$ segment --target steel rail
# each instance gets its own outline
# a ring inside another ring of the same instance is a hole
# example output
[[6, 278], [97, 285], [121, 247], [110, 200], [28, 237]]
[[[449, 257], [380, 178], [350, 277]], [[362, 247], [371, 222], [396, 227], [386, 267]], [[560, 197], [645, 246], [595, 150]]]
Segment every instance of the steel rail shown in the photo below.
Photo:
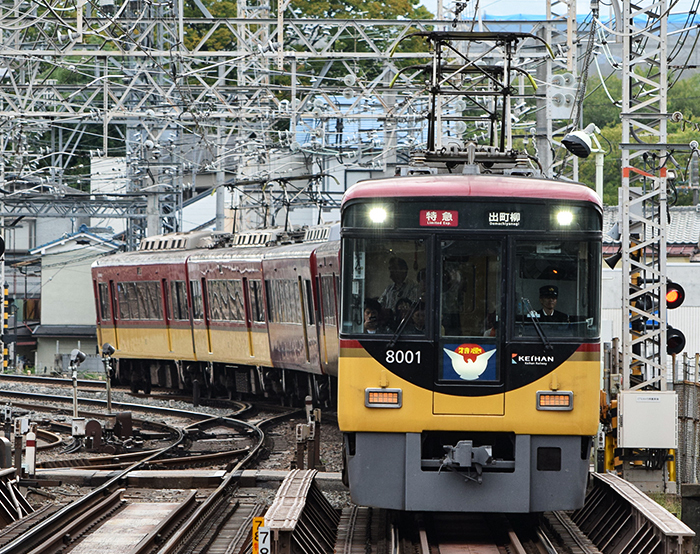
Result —
[[76, 536], [80, 536], [88, 529], [92, 526], [95, 521], [102, 518], [121, 506], [125, 502], [120, 498], [124, 488], [119, 488], [87, 510], [76, 517], [66, 514], [64, 523], [55, 531], [49, 534], [32, 550], [27, 554], [43, 554], [61, 550], [59, 545], [64, 546], [66, 542], [73, 542]]
[[129, 551], [129, 554], [145, 554], [153, 550], [163, 538], [176, 524], [179, 519], [186, 516], [188, 512], [192, 510], [196, 504], [196, 497], [197, 491], [191, 491], [187, 498], [161, 522], [143, 539], [133, 549]]
[[37, 444], [36, 449], [37, 451], [41, 451], [50, 449], [59, 445], [63, 442], [63, 439], [58, 435], [45, 429], [37, 428], [36, 432], [36, 436], [38, 440], [44, 441], [44, 444]]
[[67, 505], [19, 536], [9, 543], [0, 548], [0, 554], [26, 554], [29, 548], [34, 548], [45, 541], [55, 533], [60, 533], [65, 521], [70, 521], [79, 517], [90, 509], [104, 497], [114, 492], [125, 481], [128, 474], [137, 469], [147, 462], [177, 447], [183, 441], [185, 436], [181, 430], [177, 441], [153, 454], [144, 460], [135, 463], [83, 497]]
[[[73, 382], [72, 379], [59, 377], [30, 375], [12, 374], [0, 374], [0, 381], [4, 381], [24, 383], [29, 383], [51, 385], [72, 386]], [[78, 386], [88, 389], [106, 389], [106, 382], [97, 380], [77, 380]]]
[[242, 470], [257, 454], [264, 444], [265, 436], [261, 427], [283, 418], [288, 417], [299, 411], [295, 411], [277, 415], [260, 422], [255, 425], [245, 423], [257, 436], [258, 442], [243, 459], [239, 460], [235, 466], [231, 468], [227, 467], [227, 472], [221, 484], [192, 514], [158, 552], [158, 554], [173, 554], [179, 551], [186, 551], [189, 543], [199, 528], [220, 508], [221, 504], [236, 488]]
[[[205, 420], [213, 417], [211, 413], [189, 411], [166, 407], [154, 406], [144, 404], [117, 402], [113, 401], [112, 406], [135, 411], [139, 411], [161, 415]], [[14, 397], [55, 402], [68, 403], [72, 403], [74, 398], [70, 397], [60, 396], [45, 394], [0, 390], [0, 397]], [[106, 406], [106, 400], [94, 399], [79, 397], [78, 404]], [[230, 415], [239, 415], [250, 408], [250, 404], [242, 403], [242, 407], [239, 412], [235, 412]]]

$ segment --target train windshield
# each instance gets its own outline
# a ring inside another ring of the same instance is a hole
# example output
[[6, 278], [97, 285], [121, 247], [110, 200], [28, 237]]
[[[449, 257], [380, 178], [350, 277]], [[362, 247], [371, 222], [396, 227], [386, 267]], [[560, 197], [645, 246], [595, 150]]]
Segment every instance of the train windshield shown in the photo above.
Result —
[[441, 245], [441, 266], [440, 329], [442, 337], [495, 337], [500, 314], [502, 249], [501, 243], [494, 241], [454, 240], [442, 240]]
[[516, 248], [515, 289], [515, 336], [539, 336], [544, 338], [569, 337], [594, 338], [599, 336], [600, 244], [586, 241], [518, 241]]
[[355, 334], [370, 334], [393, 335], [400, 326], [402, 335], [425, 336], [425, 286], [426, 248], [423, 240], [408, 240], [346, 239], [344, 243], [344, 272], [352, 278], [344, 280], [343, 332]]

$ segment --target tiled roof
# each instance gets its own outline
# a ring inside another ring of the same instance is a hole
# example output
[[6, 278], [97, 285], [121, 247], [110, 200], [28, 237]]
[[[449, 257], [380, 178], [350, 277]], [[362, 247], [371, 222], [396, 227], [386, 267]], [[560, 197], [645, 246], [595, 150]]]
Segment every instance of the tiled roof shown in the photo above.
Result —
[[[670, 207], [670, 222], [667, 228], [667, 243], [670, 249], [676, 246], [693, 245], [697, 245], [700, 238], [700, 206], [682, 206], [680, 207]], [[604, 210], [603, 227], [605, 243], [612, 243], [613, 239], [606, 234], [614, 225], [618, 220], [618, 206], [606, 206]]]

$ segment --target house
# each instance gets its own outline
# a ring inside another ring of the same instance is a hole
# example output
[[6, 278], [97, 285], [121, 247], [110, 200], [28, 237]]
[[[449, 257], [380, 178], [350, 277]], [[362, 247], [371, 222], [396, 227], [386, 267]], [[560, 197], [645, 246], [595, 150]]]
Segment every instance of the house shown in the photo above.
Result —
[[80, 366], [84, 369], [102, 371], [102, 367], [96, 335], [96, 315], [91, 272], [91, 265], [96, 258], [114, 252], [124, 245], [109, 238], [92, 232], [85, 226], [81, 226], [77, 233], [64, 235], [60, 238], [29, 251], [32, 256], [41, 256], [41, 295], [40, 324], [32, 331], [36, 341], [35, 362], [37, 373], [68, 370], [69, 353], [76, 347], [88, 355], [88, 359]]

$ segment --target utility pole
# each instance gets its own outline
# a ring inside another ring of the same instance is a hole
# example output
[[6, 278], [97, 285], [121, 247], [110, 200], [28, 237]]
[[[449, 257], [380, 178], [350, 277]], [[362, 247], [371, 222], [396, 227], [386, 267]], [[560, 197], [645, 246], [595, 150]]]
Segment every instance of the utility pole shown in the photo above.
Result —
[[[658, 490], [658, 483], [664, 483], [663, 492], [675, 492], [675, 483], [667, 478], [676, 471], [666, 454], [676, 446], [675, 430], [677, 421], [675, 395], [667, 389], [667, 308], [666, 304], [667, 204], [667, 79], [667, 2], [663, 0], [634, 2], [623, 0], [622, 141], [621, 145], [622, 185], [620, 194], [623, 309], [626, 315], [621, 331], [622, 347], [622, 388], [619, 399], [618, 451], [623, 476], [647, 490]], [[641, 404], [647, 408], [643, 416], [632, 415]]]

